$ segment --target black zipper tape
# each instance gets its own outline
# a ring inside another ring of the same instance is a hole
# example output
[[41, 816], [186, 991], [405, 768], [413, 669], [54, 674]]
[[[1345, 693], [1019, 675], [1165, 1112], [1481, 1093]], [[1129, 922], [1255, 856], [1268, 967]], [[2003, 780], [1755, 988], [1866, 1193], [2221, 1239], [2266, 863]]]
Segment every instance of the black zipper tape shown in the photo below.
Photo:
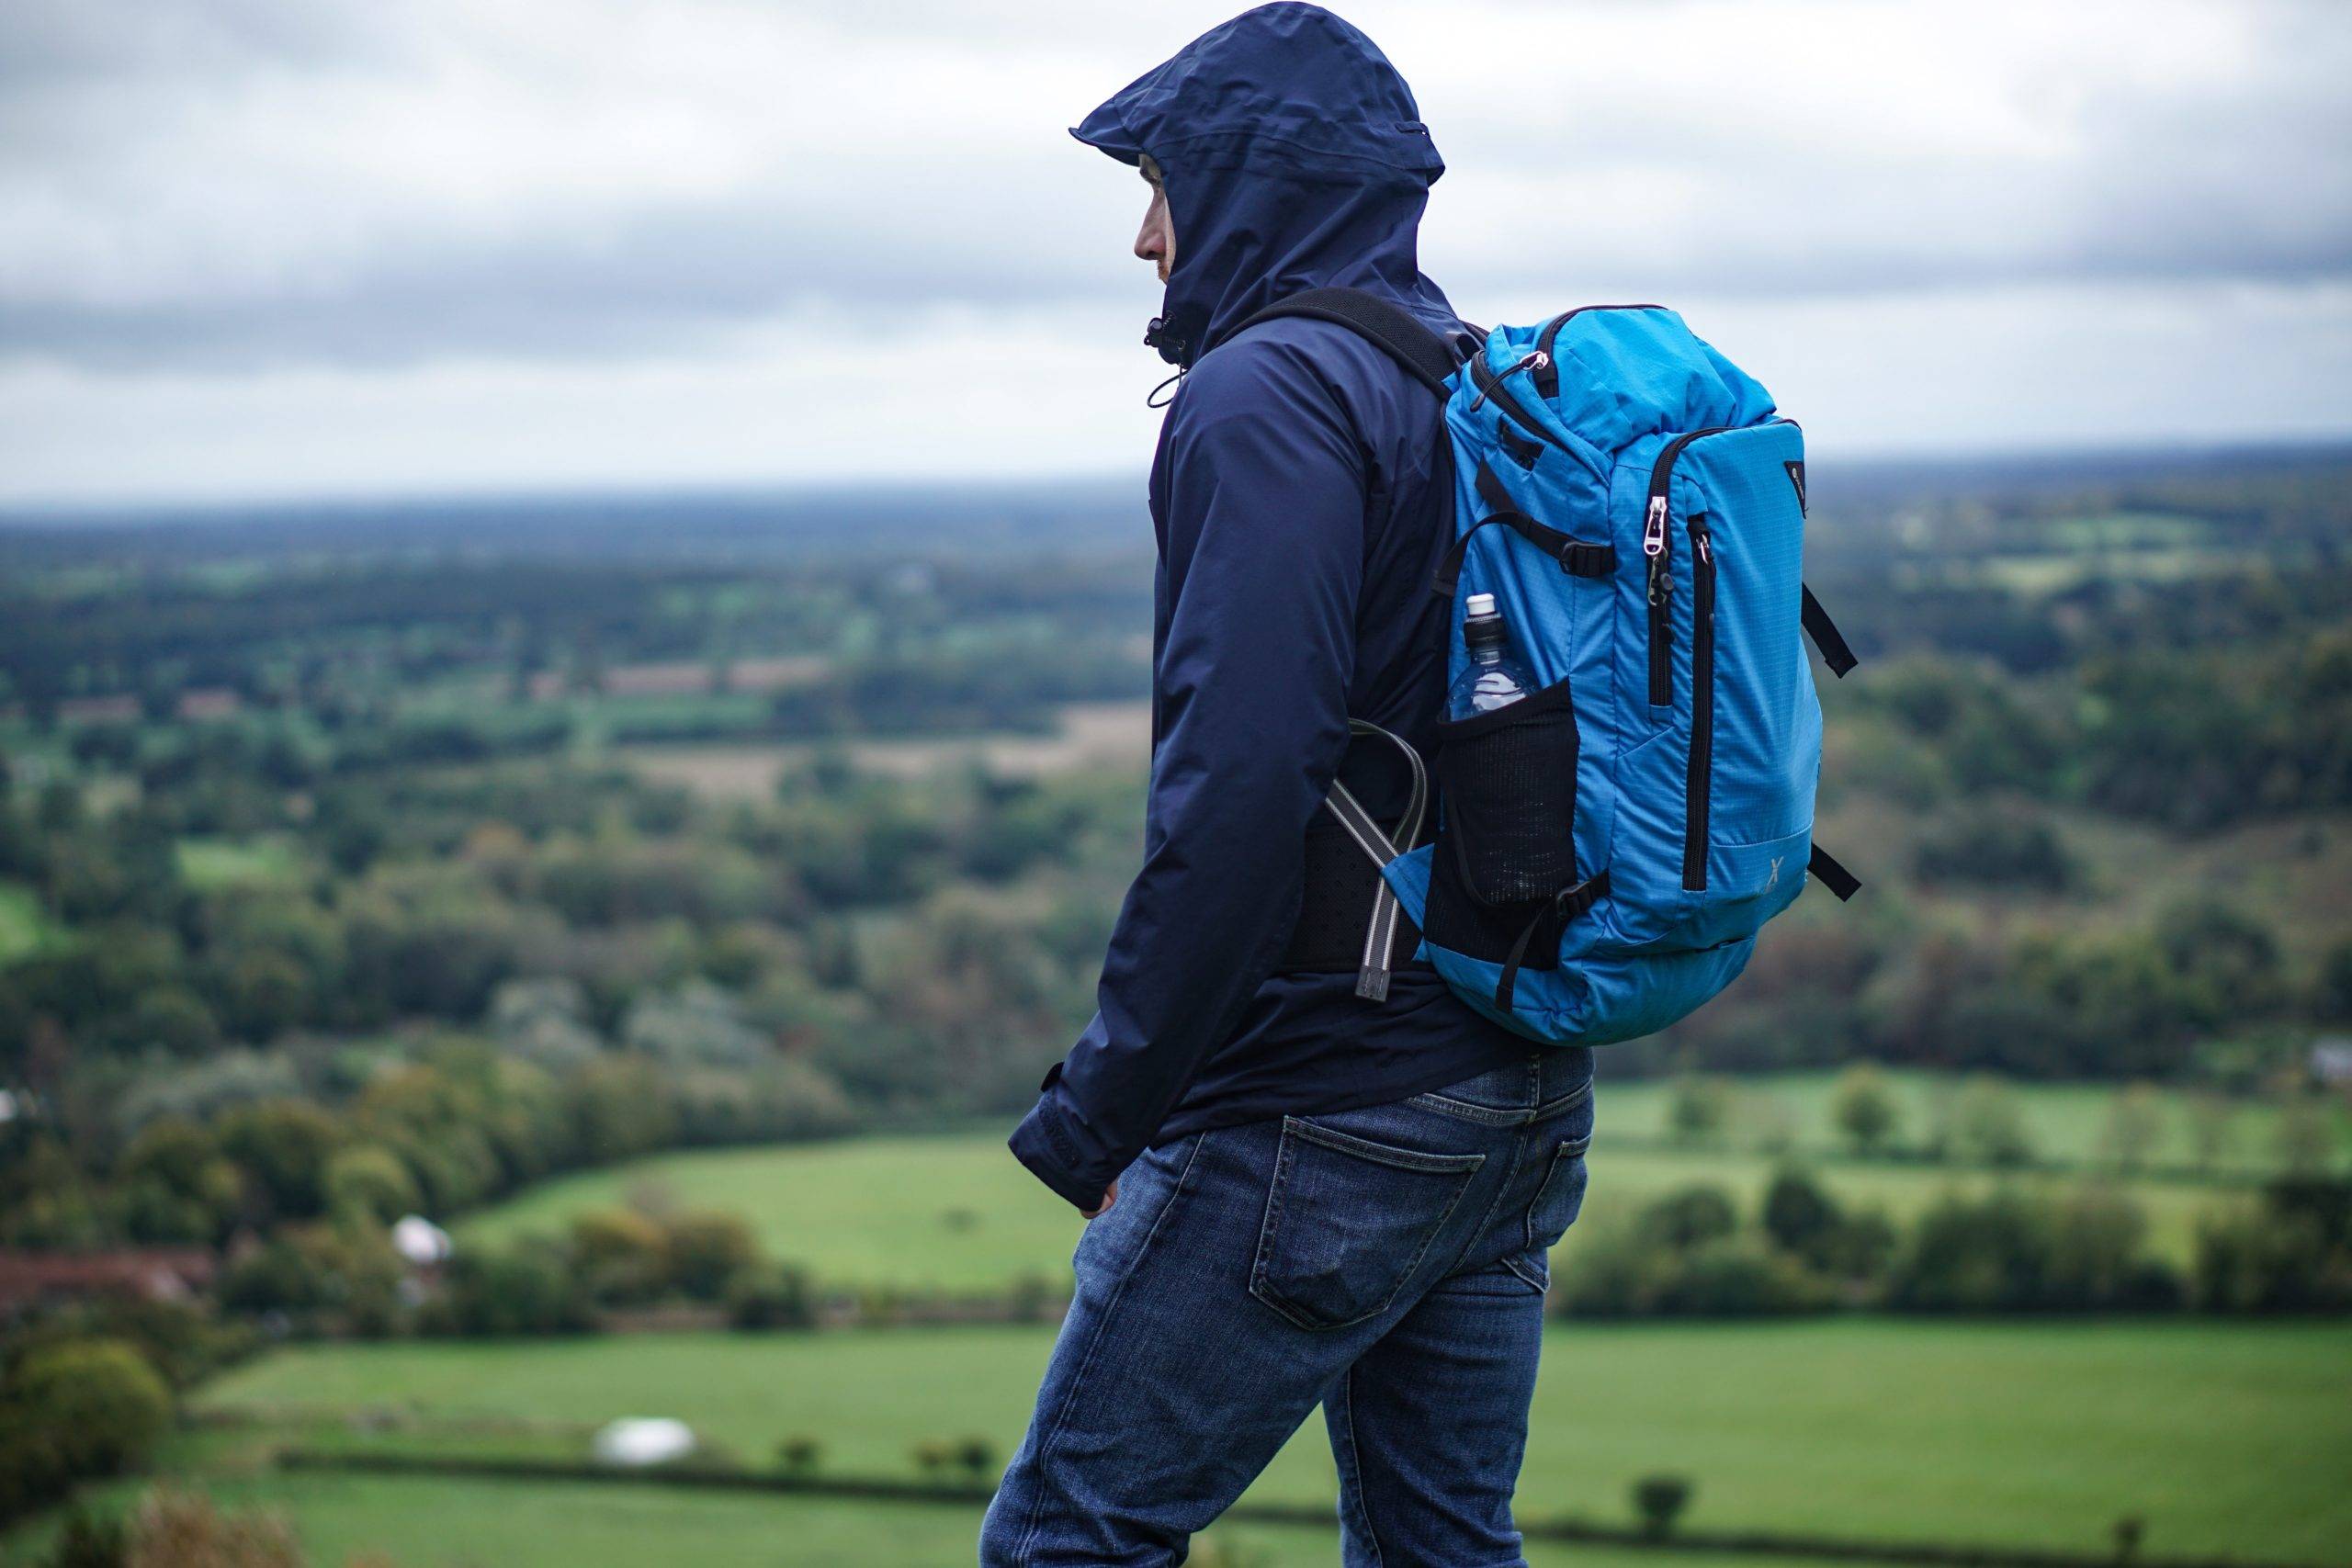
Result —
[[1692, 515], [1687, 527], [1692, 548], [1693, 626], [1691, 724], [1686, 781], [1686, 821], [1682, 884], [1685, 890], [1699, 891], [1706, 888], [1714, 695], [1714, 621], [1716, 570], [1712, 541], [1703, 513]]

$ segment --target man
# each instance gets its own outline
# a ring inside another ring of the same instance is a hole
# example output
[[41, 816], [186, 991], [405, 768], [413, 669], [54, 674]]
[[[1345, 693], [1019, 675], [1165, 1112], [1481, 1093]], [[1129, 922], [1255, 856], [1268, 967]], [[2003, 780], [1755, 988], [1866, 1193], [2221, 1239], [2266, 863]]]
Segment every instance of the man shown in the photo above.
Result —
[[1384, 295], [1445, 335], [1464, 329], [1417, 263], [1417, 223], [1442, 164], [1406, 85], [1364, 35], [1311, 5], [1267, 5], [1206, 34], [1094, 111], [1073, 134], [1145, 174], [1153, 192], [1136, 254], [1156, 265], [1167, 294], [1148, 339], [1186, 373], [1162, 428], [1148, 493], [1161, 558], [1156, 595], [1154, 745], [1144, 865], [1126, 897], [1102, 968], [1098, 1013], [1011, 1140], [1016, 1156], [1091, 1219], [1075, 1257], [1076, 1290], [1026, 1436], [991, 1506], [980, 1543], [986, 1565], [1168, 1564], [1237, 1497], [1319, 1402], [1338, 1463], [1346, 1562], [1480, 1568], [1522, 1562], [1510, 1511], [1538, 1357], [1546, 1253], [1580, 1204], [1591, 1118], [1589, 1053], [1533, 1047], [1460, 1004], [1402, 937], [1385, 1000], [1356, 994], [1375, 874], [1318, 811], [1339, 771], [1375, 817], [1402, 816], [1410, 777], [1379, 739], [1349, 747], [1351, 716], [1430, 750], [1442, 714], [1450, 610], [1428, 588], [1452, 528], [1439, 400], [1378, 348], [1336, 323], [1284, 317], [1235, 331], [1261, 307], [1309, 288], [1343, 285]]

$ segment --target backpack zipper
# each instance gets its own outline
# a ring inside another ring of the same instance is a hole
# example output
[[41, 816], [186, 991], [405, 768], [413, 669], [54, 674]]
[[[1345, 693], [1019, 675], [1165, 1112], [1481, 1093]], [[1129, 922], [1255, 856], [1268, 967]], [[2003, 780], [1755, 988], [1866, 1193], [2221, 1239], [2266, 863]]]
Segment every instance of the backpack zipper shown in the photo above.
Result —
[[1648, 696], [1651, 705], [1663, 705], [1671, 701], [1671, 597], [1673, 587], [1668, 525], [1670, 518], [1670, 487], [1673, 466], [1684, 449], [1695, 441], [1738, 426], [1709, 427], [1676, 437], [1662, 449], [1653, 468], [1645, 517], [1643, 547], [1647, 562], [1647, 596], [1649, 607]]
[[[1478, 389], [1480, 404], [1490, 400], [1510, 420], [1546, 444], [1565, 451], [1570, 450], [1532, 417], [1501, 384], [1501, 377], [1488, 366], [1483, 351], [1473, 355], [1467, 362], [1474, 385]], [[1532, 355], [1513, 366], [1511, 374], [1529, 366], [1535, 357]]]
[[1686, 781], [1686, 822], [1682, 881], [1685, 890], [1701, 891], [1707, 886], [1707, 844], [1711, 802], [1712, 737], [1713, 717], [1714, 613], [1716, 571], [1711, 536], [1703, 513], [1695, 513], [1687, 528], [1692, 547], [1693, 626], [1691, 726]]
[[1577, 307], [1555, 316], [1541, 330], [1535, 344], [1536, 349], [1546, 356], [1546, 362], [1537, 367], [1533, 383], [1539, 395], [1548, 401], [1558, 394], [1558, 374], [1555, 362], [1555, 345], [1558, 333], [1577, 315], [1594, 310], [1643, 310], [1666, 309], [1658, 305], [1643, 303], [1639, 304], [1599, 304]]

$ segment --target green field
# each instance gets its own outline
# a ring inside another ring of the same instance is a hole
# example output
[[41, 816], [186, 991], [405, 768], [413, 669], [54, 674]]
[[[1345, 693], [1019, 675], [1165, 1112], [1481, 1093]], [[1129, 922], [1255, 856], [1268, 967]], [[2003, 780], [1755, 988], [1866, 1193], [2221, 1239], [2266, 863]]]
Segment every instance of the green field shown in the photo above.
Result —
[[[972, 1562], [979, 1513], [964, 1506], [883, 1506], [869, 1503], [573, 1483], [336, 1475], [311, 1472], [243, 1474], [207, 1480], [204, 1488], [224, 1506], [273, 1509], [292, 1523], [313, 1563], [328, 1568], [356, 1561], [376, 1568], [578, 1568], [586, 1563], [668, 1568], [963, 1568]], [[1337, 1530], [1249, 1524], [1217, 1527], [1195, 1543], [1192, 1568], [1329, 1568], [1337, 1562]], [[1526, 1552], [1531, 1568], [1721, 1568], [1721, 1556], [1532, 1544]], [[45, 1521], [0, 1542], [0, 1563], [35, 1562], [54, 1529]], [[1816, 1568], [1806, 1560], [1774, 1558], [1775, 1568]], [[131, 1489], [116, 1487], [109, 1503]]]
[[[1550, 1334], [1521, 1495], [1522, 1513], [1625, 1520], [1629, 1483], [1645, 1473], [1677, 1472], [1697, 1483], [1690, 1524], [1910, 1540], [1938, 1539], [2098, 1549], [2120, 1515], [2148, 1519], [2147, 1551], [2341, 1562], [2352, 1526], [2352, 1325], [2088, 1322], [1965, 1325], [1849, 1318], [1759, 1325], [1558, 1327]], [[1019, 1434], [1051, 1338], [1044, 1329], [983, 1328], [796, 1336], [644, 1336], [533, 1343], [342, 1345], [288, 1348], [231, 1374], [199, 1394], [198, 1409], [308, 1427], [371, 1410], [384, 1435], [345, 1432], [338, 1442], [415, 1445], [446, 1423], [539, 1422], [539, 1437], [489, 1440], [576, 1447], [586, 1426], [620, 1415], [675, 1415], [746, 1462], [763, 1462], [787, 1434], [819, 1436], [831, 1472], [911, 1473], [910, 1447], [930, 1438], [984, 1434], [1007, 1453]], [[1271, 1469], [1253, 1495], [1314, 1503], [1334, 1491], [1319, 1423], [1311, 1423]]]
[[57, 928], [48, 919], [33, 890], [18, 883], [0, 881], [0, 963], [10, 962], [40, 951], [59, 938]]
[[181, 839], [175, 847], [180, 874], [192, 887], [201, 890], [235, 886], [280, 886], [295, 881], [301, 873], [301, 863], [292, 842], [277, 836], [243, 839], [192, 837]]
[[[1063, 1280], [1080, 1224], [1067, 1206], [1046, 1192], [1008, 1154], [996, 1129], [953, 1134], [865, 1138], [839, 1144], [673, 1153], [543, 1183], [458, 1226], [460, 1242], [495, 1242], [520, 1233], [558, 1231], [584, 1209], [656, 1201], [740, 1213], [752, 1222], [769, 1253], [807, 1267], [827, 1285], [965, 1292], [1001, 1290], [1024, 1276]], [[2075, 1179], [2040, 1175], [2001, 1177], [1917, 1163], [1859, 1163], [1843, 1158], [1826, 1120], [1831, 1077], [1805, 1075], [1738, 1083], [1734, 1118], [1719, 1145], [1667, 1146], [1667, 1086], [1648, 1082], [1602, 1089], [1586, 1218], [1563, 1244], [1562, 1263], [1570, 1267], [1579, 1243], [1650, 1198], [1689, 1181], [1713, 1181], [1751, 1202], [1769, 1180], [1778, 1157], [1756, 1147], [1749, 1129], [1766, 1119], [1790, 1128], [1797, 1150], [1824, 1163], [1823, 1181], [1845, 1201], [1909, 1216], [1948, 1191], [1981, 1192], [1999, 1181], [2045, 1190]], [[2038, 1145], [2049, 1158], [2092, 1160], [2111, 1090], [2062, 1086], [2018, 1090]], [[2179, 1179], [2142, 1179], [2128, 1186], [2149, 1217], [2152, 1246], [2177, 1262], [2188, 1259], [2200, 1214], [2245, 1200], [2239, 1190]], [[1928, 1100], [1939, 1087], [1924, 1074], [1891, 1076], [1906, 1106], [1905, 1125], [1925, 1132]], [[2165, 1096], [2166, 1141], [2154, 1156], [2186, 1158], [2188, 1109], [2178, 1097]], [[2267, 1147], [2270, 1110], [2249, 1104], [2235, 1111], [2244, 1148]]]
[[[1832, 1122], [1831, 1104], [1840, 1076], [1831, 1073], [1798, 1073], [1724, 1079], [1731, 1112], [1722, 1141], [1735, 1147], [1758, 1148], [1779, 1137], [1807, 1156], [1843, 1156], [1848, 1146]], [[2037, 1159], [2098, 1167], [2109, 1157], [2101, 1139], [2120, 1093], [2116, 1085], [2082, 1083], [2010, 1084]], [[2267, 1101], [2235, 1100], [2222, 1106], [2220, 1170], [2267, 1172], [2274, 1153], [2279, 1111]], [[2191, 1168], [2199, 1162], [2198, 1121], [2202, 1101], [2177, 1089], [2153, 1089], [2160, 1131], [2143, 1156], [2150, 1168]], [[1652, 1139], [1669, 1138], [1668, 1110], [1675, 1086], [1662, 1079], [1604, 1086], [1603, 1111], [1611, 1129]], [[1893, 1143], [1914, 1145], [1925, 1141], [1935, 1124], [1935, 1101], [1962, 1089], [1951, 1077], [1892, 1068], [1882, 1075], [1901, 1110]], [[2352, 1106], [2337, 1112], [2339, 1149], [2352, 1156]]]

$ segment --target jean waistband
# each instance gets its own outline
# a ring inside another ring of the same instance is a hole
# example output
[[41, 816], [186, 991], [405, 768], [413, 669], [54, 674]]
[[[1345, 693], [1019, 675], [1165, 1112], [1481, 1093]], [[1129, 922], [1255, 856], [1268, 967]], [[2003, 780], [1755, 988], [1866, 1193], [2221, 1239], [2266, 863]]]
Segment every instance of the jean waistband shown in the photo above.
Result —
[[1487, 1110], [1528, 1112], [1589, 1091], [1594, 1075], [1593, 1055], [1589, 1046], [1532, 1048], [1523, 1058], [1509, 1066], [1494, 1068], [1434, 1091], [1439, 1098]]

